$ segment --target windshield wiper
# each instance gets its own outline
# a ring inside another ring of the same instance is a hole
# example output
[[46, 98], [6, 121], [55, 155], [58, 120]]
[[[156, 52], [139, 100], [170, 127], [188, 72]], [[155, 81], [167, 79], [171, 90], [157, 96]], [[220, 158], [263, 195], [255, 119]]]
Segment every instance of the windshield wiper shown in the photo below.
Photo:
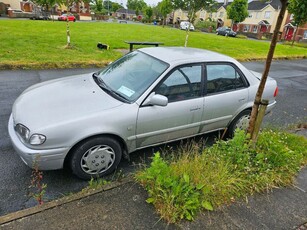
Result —
[[98, 73], [96, 72], [97, 73], [93, 73], [93, 75], [92, 75], [95, 81], [98, 85], [99, 87], [108, 91], [112, 90], [105, 84], [105, 83], [102, 79], [98, 77]]
[[93, 73], [93, 75], [92, 75], [95, 81], [98, 85], [101, 88], [108, 93], [114, 95], [118, 98], [125, 102], [131, 103], [130, 102], [126, 97], [125, 97], [119, 93], [110, 88], [102, 79], [98, 77], [98, 73]]
[[130, 103], [130, 102], [126, 97], [119, 93], [113, 90], [111, 90], [111, 92], [121, 98], [126, 102]]

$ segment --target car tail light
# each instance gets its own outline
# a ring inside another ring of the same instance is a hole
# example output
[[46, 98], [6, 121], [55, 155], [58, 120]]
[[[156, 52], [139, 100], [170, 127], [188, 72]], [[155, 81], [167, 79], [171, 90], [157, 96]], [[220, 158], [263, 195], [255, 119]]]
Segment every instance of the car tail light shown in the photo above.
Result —
[[278, 94], [278, 88], [277, 86], [274, 93], [274, 97], [276, 97]]

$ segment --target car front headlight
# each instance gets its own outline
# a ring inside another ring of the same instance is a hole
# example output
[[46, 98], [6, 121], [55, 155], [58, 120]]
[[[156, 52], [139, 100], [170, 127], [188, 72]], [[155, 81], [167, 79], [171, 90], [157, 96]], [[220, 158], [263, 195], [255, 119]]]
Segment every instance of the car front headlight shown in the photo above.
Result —
[[25, 126], [21, 124], [17, 124], [15, 127], [15, 130], [18, 135], [24, 142], [28, 142], [30, 135], [30, 130]]
[[18, 135], [23, 141], [23, 142], [28, 143], [32, 145], [39, 145], [43, 144], [46, 140], [46, 136], [45, 136], [41, 134], [34, 134], [30, 136], [30, 130], [25, 126], [21, 124], [17, 124], [15, 127], [15, 130]]

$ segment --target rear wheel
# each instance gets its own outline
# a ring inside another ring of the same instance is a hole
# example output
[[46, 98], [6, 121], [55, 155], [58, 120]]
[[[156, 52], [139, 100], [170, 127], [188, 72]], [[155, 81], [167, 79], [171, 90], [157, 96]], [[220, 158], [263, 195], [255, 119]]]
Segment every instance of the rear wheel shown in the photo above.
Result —
[[110, 137], [96, 137], [84, 142], [77, 146], [72, 154], [70, 161], [71, 168], [74, 174], [80, 178], [88, 180], [92, 178], [97, 178], [111, 173], [115, 170], [119, 163], [121, 159], [122, 155], [122, 150], [120, 144], [114, 139]]
[[249, 125], [249, 122], [250, 118], [251, 110], [245, 110], [238, 114], [237, 116], [231, 123], [229, 126], [228, 131], [228, 136], [232, 138], [234, 136], [236, 128], [237, 129], [243, 130], [247, 130], [247, 129]]

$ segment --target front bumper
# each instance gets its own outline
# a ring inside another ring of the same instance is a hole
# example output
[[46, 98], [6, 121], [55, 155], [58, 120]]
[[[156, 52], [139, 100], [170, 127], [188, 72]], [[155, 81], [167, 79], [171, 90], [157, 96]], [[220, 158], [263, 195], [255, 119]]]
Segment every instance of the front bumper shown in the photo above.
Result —
[[22, 143], [18, 137], [14, 129], [13, 117], [11, 113], [8, 125], [8, 130], [11, 141], [14, 148], [17, 153], [21, 158], [25, 164], [32, 168], [36, 167], [40, 170], [52, 170], [59, 169], [63, 168], [65, 156], [66, 156], [69, 150], [68, 148], [43, 149], [39, 150], [29, 148]]

